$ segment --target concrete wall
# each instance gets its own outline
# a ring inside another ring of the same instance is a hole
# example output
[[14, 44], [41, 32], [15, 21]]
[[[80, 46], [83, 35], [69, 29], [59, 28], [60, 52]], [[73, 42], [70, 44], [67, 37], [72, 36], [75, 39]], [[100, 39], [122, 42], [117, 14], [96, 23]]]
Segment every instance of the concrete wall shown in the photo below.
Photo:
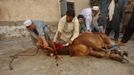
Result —
[[24, 26], [16, 26], [12, 25], [10, 26], [0, 26], [0, 40], [4, 40], [2, 39], [6, 40], [4, 39], [10, 39], [23, 38], [29, 37], [29, 33]]
[[[55, 31], [56, 33], [57, 28], [57, 24], [60, 18], [61, 18], [60, 7], [60, 0], [0, 0], [0, 40], [7, 39], [17, 38], [24, 37], [28, 37], [29, 35], [27, 31], [23, 25], [23, 21], [26, 19], [36, 19], [45, 21], [48, 25], [49, 29], [49, 33], [51, 33], [50, 35], [52, 34], [51, 38], [53, 38]], [[89, 7], [89, 0], [67, 0], [67, 1], [76, 3], [75, 4], [75, 9], [77, 16], [80, 13], [83, 8]]]
[[60, 18], [60, 11], [59, 4], [59, 0], [0, 0], [0, 40], [7, 39], [22, 38], [22, 37], [25, 38], [29, 37], [29, 34], [25, 27], [23, 25], [23, 21], [26, 19], [37, 19], [45, 21], [50, 26], [52, 25], [51, 30], [53, 30], [55, 32], [53, 28], [54, 28], [53, 26], [54, 24], [56, 28], [57, 23]]
[[59, 0], [0, 0], [0, 21], [15, 21], [29, 19], [29, 18], [32, 19], [39, 19], [43, 20], [47, 22], [57, 22], [60, 18], [60, 13]]
[[[29, 19], [37, 19], [44, 20], [46, 22], [58, 22], [58, 19], [59, 21], [61, 15], [60, 8], [60, 0], [0, 0], [0, 21], [15, 21]], [[77, 16], [83, 8], [89, 7], [89, 1], [91, 0], [67, 0], [67, 1], [76, 3], [75, 4], [75, 8]]]

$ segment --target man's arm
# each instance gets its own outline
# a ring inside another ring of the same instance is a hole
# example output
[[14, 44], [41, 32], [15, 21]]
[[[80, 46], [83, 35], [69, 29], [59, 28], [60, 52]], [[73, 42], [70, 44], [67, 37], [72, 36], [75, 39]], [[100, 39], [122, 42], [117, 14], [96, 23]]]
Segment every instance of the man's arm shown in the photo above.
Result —
[[86, 23], [87, 31], [91, 32], [91, 28], [92, 16], [91, 18], [90, 16], [86, 18]]
[[43, 29], [44, 27], [44, 25], [39, 25], [41, 24], [37, 25], [36, 24], [36, 28], [37, 30], [39, 35], [38, 36], [38, 40], [39, 38], [42, 39], [43, 43], [43, 45], [45, 48], [48, 47], [48, 44], [46, 39], [44, 35], [45, 34]]
[[71, 43], [77, 36], [78, 38], [79, 32], [79, 22], [77, 18], [75, 16], [75, 24], [74, 22], [75, 26], [74, 24], [74, 30], [72, 38], [70, 40]]
[[64, 22], [64, 17], [60, 19], [58, 26], [58, 28], [53, 41], [56, 42], [58, 42], [60, 40], [61, 34], [63, 28]]
[[37, 45], [37, 40], [38, 36], [33, 32], [30, 31], [30, 36], [32, 40], [33, 45]]

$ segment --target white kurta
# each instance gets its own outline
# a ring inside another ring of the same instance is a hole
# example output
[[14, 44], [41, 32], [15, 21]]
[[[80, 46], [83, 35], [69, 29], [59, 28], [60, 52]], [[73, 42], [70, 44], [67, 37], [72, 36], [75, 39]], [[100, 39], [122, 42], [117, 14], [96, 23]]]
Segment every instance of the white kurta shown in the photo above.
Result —
[[61, 34], [61, 40], [65, 41], [66, 43], [71, 40], [72, 42], [77, 36], [78, 38], [79, 32], [79, 22], [77, 18], [78, 17], [73, 17], [75, 18], [71, 21], [73, 22], [66, 22], [66, 16], [63, 16], [60, 20], [58, 25], [58, 29], [54, 38], [54, 42], [56, 42], [57, 34], [59, 31]]
[[113, 17], [114, 13], [115, 6], [115, 2], [116, 1], [112, 0], [108, 8], [109, 10], [109, 14], [108, 12], [109, 17], [109, 21], [111, 21]]
[[92, 20], [92, 9], [90, 8], [86, 8], [84, 9], [83, 9], [81, 13], [85, 18], [86, 22], [85, 20], [86, 24], [87, 30], [91, 30], [90, 31], [92, 30], [91, 26]]

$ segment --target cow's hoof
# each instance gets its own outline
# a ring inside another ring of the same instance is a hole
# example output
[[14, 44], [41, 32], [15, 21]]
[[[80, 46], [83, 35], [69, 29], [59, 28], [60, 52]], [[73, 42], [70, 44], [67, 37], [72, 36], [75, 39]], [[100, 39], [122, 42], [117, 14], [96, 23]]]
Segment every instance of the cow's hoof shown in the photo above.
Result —
[[47, 56], [53, 57], [55, 55], [52, 53], [47, 53]]
[[126, 51], [119, 51], [119, 55], [122, 57], [126, 56], [127, 58], [128, 56], [128, 52]]
[[128, 56], [128, 52], [126, 51], [124, 51], [123, 56], [129, 57]]
[[128, 62], [130, 61], [125, 58], [121, 58], [123, 59], [119, 62], [124, 63], [130, 63]]

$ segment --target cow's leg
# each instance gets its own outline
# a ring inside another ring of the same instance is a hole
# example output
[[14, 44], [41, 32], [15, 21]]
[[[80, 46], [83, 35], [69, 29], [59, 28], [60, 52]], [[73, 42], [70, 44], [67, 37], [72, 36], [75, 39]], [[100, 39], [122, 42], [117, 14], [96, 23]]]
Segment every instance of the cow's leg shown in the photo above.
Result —
[[49, 47], [45, 49], [49, 50], [48, 51], [48, 53], [54, 53], [52, 54], [57, 55], [57, 51], [55, 47], [54, 42], [50, 41], [47, 41], [49, 45]]
[[109, 51], [100, 47], [93, 44], [92, 44], [89, 46], [87, 47], [92, 47], [93, 49], [94, 50], [99, 52], [103, 52], [108, 53]]
[[105, 57], [106, 52], [105, 54], [105, 52], [101, 52], [95, 51], [91, 49], [89, 51], [89, 55], [99, 58]]
[[91, 55], [95, 57], [99, 57], [100, 59], [100, 57], [113, 59], [114, 60], [122, 62], [123, 58], [124, 57], [122, 57], [117, 54], [107, 54], [104, 52], [99, 52], [92, 50], [90, 50], [89, 55]]
[[109, 56], [106, 56], [111, 59], [116, 60], [120, 62], [124, 61], [123, 60], [123, 57], [119, 56], [121, 55], [116, 54], [112, 54], [114, 53], [110, 54]]
[[96, 51], [101, 51], [106, 53], [109, 52], [105, 49], [101, 48], [101, 46], [99, 46], [89, 41], [90, 42], [88, 42], [86, 41], [82, 43], [88, 47], [91, 47], [92, 48]]

